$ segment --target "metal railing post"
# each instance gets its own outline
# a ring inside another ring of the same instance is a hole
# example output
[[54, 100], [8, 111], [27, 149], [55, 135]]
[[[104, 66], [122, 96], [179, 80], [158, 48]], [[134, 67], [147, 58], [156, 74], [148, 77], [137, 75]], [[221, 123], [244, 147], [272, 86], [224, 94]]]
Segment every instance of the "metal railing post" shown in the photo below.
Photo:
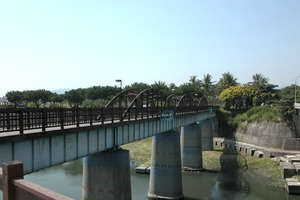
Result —
[[114, 108], [112, 106], [111, 111], [111, 122], [114, 123]]
[[79, 108], [76, 108], [76, 126], [79, 127], [80, 126], [79, 123], [80, 125], [79, 112]]
[[10, 130], [10, 115], [9, 111], [7, 111], [6, 116], [6, 122], [7, 130]]
[[42, 113], [42, 131], [45, 132], [46, 130], [46, 125], [47, 121], [46, 123], [47, 117], [46, 116], [46, 112], [45, 108], [43, 108]]
[[61, 108], [60, 113], [60, 122], [61, 130], [65, 129], [64, 128], [64, 110], [65, 109]]
[[19, 122], [20, 134], [23, 134], [24, 132], [24, 128], [23, 115], [23, 111], [21, 109], [18, 111], [19, 115]]
[[93, 109], [91, 108], [89, 108], [89, 116], [90, 124], [92, 127], [93, 123]]

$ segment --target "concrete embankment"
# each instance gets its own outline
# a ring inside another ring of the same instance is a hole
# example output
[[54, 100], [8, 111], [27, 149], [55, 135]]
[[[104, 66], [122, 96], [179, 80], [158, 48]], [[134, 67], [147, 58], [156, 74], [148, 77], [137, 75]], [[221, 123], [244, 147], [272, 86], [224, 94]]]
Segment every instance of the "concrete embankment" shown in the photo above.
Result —
[[235, 140], [248, 143], [266, 147], [287, 150], [300, 150], [300, 138], [299, 138], [293, 122], [276, 122], [263, 121], [259, 122], [243, 122], [234, 135]]

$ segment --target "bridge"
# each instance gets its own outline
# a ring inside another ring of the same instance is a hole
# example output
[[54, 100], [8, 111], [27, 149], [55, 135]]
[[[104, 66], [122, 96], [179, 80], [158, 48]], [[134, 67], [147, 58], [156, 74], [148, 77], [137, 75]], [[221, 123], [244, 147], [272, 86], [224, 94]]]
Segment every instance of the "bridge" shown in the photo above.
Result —
[[181, 182], [181, 169], [192, 170], [202, 170], [202, 149], [207, 148], [212, 148], [212, 123], [211, 118], [215, 117], [215, 111], [218, 107], [209, 107], [205, 98], [196, 98], [186, 95], [181, 96], [171, 95], [166, 97], [162, 93], [152, 89], [142, 91], [126, 90], [118, 94], [103, 108], [62, 108], [56, 109], [46, 108], [0, 109], [0, 162], [17, 160], [23, 163], [23, 175], [45, 168], [84, 157], [83, 182], [83, 199], [131, 199], [131, 192], [129, 168], [129, 152], [118, 148], [119, 146], [153, 136], [152, 162], [148, 197], [155, 199], [164, 198], [179, 199], [183, 198]]

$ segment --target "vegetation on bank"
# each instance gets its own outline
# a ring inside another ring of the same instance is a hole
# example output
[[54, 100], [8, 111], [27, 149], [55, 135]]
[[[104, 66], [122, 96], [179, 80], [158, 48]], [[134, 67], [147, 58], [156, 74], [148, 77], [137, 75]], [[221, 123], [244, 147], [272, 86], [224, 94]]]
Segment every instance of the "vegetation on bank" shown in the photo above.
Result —
[[[252, 82], [242, 84], [237, 82], [238, 78], [233, 76], [230, 72], [224, 72], [217, 82], [213, 81], [213, 77], [209, 74], [204, 74], [202, 79], [198, 79], [196, 75], [191, 75], [189, 81], [178, 86], [173, 83], [168, 83], [161, 81], [154, 82], [153, 84], [148, 84], [140, 82], [136, 82], [130, 85], [126, 85], [123, 89], [128, 90], [133, 90], [142, 91], [151, 88], [163, 93], [167, 98], [170, 94], [179, 95], [183, 95], [185, 94], [197, 98], [204, 97], [208, 100], [209, 104], [215, 104], [222, 105], [223, 108], [227, 110], [234, 109], [248, 109], [254, 106], [269, 105], [275, 100], [293, 99], [295, 84], [282, 89], [274, 89], [278, 86], [269, 83], [269, 79], [260, 74], [254, 74], [252, 77]], [[88, 88], [83, 88], [73, 89], [62, 94], [57, 94], [44, 89], [19, 91], [10, 91], [6, 93], [6, 97], [13, 107], [102, 107], [114, 96], [122, 90], [120, 87], [104, 86], [93, 86]], [[297, 86], [297, 96], [300, 96], [299, 86]]]
[[285, 104], [285, 102], [278, 102], [281, 104], [275, 104], [271, 106], [269, 105], [260, 106], [252, 107], [251, 109], [247, 110], [228, 110], [220, 109], [220, 111], [219, 115], [221, 119], [222, 122], [223, 120], [223, 127], [227, 125], [228, 132], [234, 133], [238, 128], [243, 128], [243, 122], [259, 122], [263, 121], [278, 122], [283, 122], [291, 120], [291, 115], [293, 112], [293, 107], [289, 104]]
[[[222, 147], [215, 146], [213, 151], [203, 151], [202, 155], [203, 161], [203, 166], [205, 170], [210, 171], [219, 171], [224, 170], [224, 167], [231, 168], [239, 168], [242, 170], [250, 170], [264, 177], [268, 180], [268, 184], [273, 186], [280, 187], [284, 187], [284, 181], [281, 177], [281, 175], [277, 161], [275, 161], [269, 158], [259, 158], [255, 157], [229, 149], [225, 149]], [[151, 137], [146, 139], [142, 140], [121, 146], [121, 148], [126, 149], [130, 151], [130, 159], [146, 166], [150, 166], [151, 162], [152, 141]], [[295, 176], [295, 178], [300, 178], [299, 176]]]

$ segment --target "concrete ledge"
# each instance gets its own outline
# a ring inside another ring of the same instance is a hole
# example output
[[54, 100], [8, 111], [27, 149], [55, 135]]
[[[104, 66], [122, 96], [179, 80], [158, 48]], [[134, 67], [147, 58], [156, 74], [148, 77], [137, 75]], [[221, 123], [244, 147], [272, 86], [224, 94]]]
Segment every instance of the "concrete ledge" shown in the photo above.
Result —
[[264, 152], [264, 156], [262, 157], [278, 157], [288, 155], [296, 155], [300, 154], [300, 148], [297, 150], [289, 150], [277, 149], [259, 146], [253, 144], [236, 141], [228, 139], [220, 138], [214, 138], [214, 143], [221, 146], [225, 146], [225, 143], [230, 144], [231, 144], [233, 148], [235, 146], [237, 151], [243, 151], [245, 147], [247, 148], [254, 149]]
[[256, 149], [250, 149], [249, 154], [249, 155], [254, 156]]
[[294, 158], [290, 158], [289, 160], [292, 164], [299, 163], [300, 165], [300, 157], [292, 157]]
[[183, 195], [181, 196], [175, 196], [169, 197], [156, 195], [148, 193], [148, 195], [147, 195], [149, 199], [156, 200], [164, 200], [162, 199], [169, 200], [184, 200], [184, 196]]
[[149, 167], [147, 167], [146, 172], [146, 174], [150, 174], [151, 170], [151, 166]]
[[292, 164], [285, 162], [281, 162], [280, 165], [281, 172], [282, 174], [282, 178], [289, 178], [295, 175], [296, 175], [296, 171], [294, 167], [293, 168]]
[[285, 157], [280, 157], [278, 161], [279, 163], [277, 164], [280, 164], [282, 162], [288, 162], [288, 159], [284, 158]]
[[189, 172], [195, 172], [204, 171], [204, 169], [202, 168], [195, 168], [183, 167], [183, 170]]
[[145, 174], [146, 174], [147, 167], [148, 166], [142, 165], [139, 166], [135, 168], [136, 173]]
[[297, 174], [300, 175], [300, 164], [294, 164], [295, 168]]
[[300, 183], [297, 179], [293, 179], [287, 180], [286, 178], [286, 188], [288, 193], [291, 194], [300, 194]]
[[260, 158], [262, 158], [264, 155], [265, 154], [261, 151], [255, 151], [254, 156]]

